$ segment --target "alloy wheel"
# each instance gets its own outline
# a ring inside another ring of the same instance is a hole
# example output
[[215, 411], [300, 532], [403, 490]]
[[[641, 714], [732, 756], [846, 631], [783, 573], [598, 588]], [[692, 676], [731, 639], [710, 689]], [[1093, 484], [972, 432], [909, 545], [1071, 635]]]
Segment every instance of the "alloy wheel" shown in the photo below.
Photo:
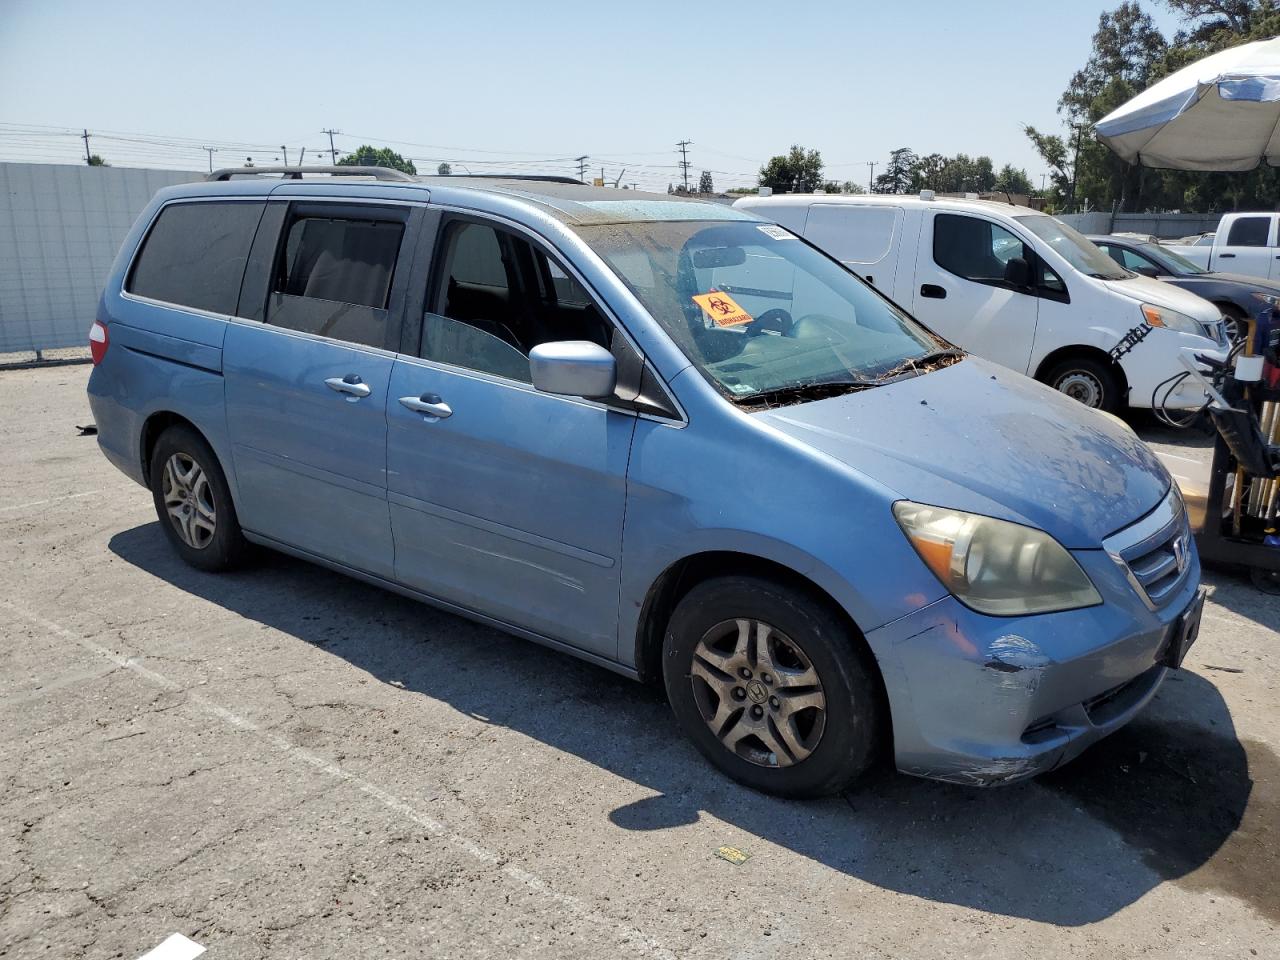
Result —
[[189, 546], [195, 549], [204, 549], [213, 538], [216, 528], [216, 517], [212, 489], [205, 471], [193, 457], [184, 453], [175, 453], [166, 461], [163, 473], [162, 494], [166, 511], [179, 537]]
[[809, 658], [795, 641], [765, 622], [753, 619], [726, 620], [707, 631], [695, 647], [690, 673], [696, 704], [703, 719], [725, 748], [754, 764], [766, 767], [788, 767], [810, 757], [822, 737], [826, 716], [826, 701], [820, 677]]

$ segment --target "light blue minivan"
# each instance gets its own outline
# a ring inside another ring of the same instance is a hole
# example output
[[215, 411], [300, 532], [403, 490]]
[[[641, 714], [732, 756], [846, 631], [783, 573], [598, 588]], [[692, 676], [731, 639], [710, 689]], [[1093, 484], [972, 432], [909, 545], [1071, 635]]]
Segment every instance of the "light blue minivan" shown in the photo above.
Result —
[[907, 773], [979, 785], [1012, 782], [1058, 766], [1138, 713], [1196, 637], [1203, 602], [1198, 560], [1177, 486], [1144, 444], [1124, 425], [1019, 375], [959, 352], [806, 241], [751, 214], [714, 204], [544, 179], [410, 178], [385, 170], [340, 167], [348, 176], [232, 171], [161, 191], [138, 219], [111, 272], [91, 334], [90, 398], [106, 458], [152, 491], [162, 530], [185, 561], [211, 572], [236, 564], [252, 543], [283, 551], [524, 636], [641, 680], [661, 679], [682, 729], [718, 768], [744, 784], [780, 795], [809, 796], [842, 790], [884, 757]]

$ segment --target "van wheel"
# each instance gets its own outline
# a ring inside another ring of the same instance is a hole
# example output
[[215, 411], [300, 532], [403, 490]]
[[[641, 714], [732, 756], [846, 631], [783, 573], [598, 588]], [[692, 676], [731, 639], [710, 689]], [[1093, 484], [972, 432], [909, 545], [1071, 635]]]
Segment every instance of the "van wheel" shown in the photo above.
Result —
[[869, 652], [830, 609], [807, 594], [764, 579], [734, 575], [697, 584], [677, 605], [666, 632], [663, 649], [664, 681], [669, 701], [684, 731], [711, 762], [730, 777], [757, 790], [788, 797], [818, 797], [843, 790], [874, 764], [882, 743], [883, 722], [875, 663]]
[[1059, 362], [1047, 371], [1043, 381], [1055, 389], [1091, 408], [1116, 413], [1121, 407], [1119, 382], [1113, 371], [1103, 362], [1086, 356], [1068, 358]]
[[165, 430], [156, 442], [150, 461], [149, 476], [156, 511], [166, 535], [184, 561], [197, 568], [213, 572], [231, 569], [244, 557], [248, 546], [243, 537], [225, 478], [215, 455], [205, 440], [191, 427], [176, 425]]

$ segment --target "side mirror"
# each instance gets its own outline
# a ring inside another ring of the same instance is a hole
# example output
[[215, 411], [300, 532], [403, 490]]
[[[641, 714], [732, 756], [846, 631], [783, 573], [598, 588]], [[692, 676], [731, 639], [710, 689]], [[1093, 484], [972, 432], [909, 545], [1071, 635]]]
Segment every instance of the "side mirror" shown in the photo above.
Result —
[[1149, 265], [1144, 265], [1135, 268], [1135, 272], [1143, 276], [1154, 279], [1158, 278], [1159, 274], [1158, 270], [1154, 267]]
[[1004, 280], [1016, 289], [1025, 289], [1031, 286], [1031, 270], [1027, 261], [1021, 257], [1012, 257], [1006, 263], [1004, 275]]
[[617, 380], [617, 366], [615, 358], [608, 350], [591, 341], [556, 341], [536, 345], [529, 354], [532, 383], [537, 390], [551, 394], [589, 398], [601, 398], [613, 395]]

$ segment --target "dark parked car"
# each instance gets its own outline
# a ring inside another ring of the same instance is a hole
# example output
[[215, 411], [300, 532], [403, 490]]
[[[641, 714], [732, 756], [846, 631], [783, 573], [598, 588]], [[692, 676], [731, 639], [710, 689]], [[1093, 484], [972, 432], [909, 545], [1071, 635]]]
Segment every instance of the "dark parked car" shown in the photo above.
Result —
[[1235, 342], [1243, 332], [1243, 320], [1258, 313], [1264, 303], [1280, 303], [1280, 282], [1243, 275], [1207, 271], [1178, 253], [1158, 244], [1112, 236], [1090, 236], [1091, 240], [1119, 264], [1140, 274], [1167, 281], [1212, 302], [1222, 310], [1230, 339]]

